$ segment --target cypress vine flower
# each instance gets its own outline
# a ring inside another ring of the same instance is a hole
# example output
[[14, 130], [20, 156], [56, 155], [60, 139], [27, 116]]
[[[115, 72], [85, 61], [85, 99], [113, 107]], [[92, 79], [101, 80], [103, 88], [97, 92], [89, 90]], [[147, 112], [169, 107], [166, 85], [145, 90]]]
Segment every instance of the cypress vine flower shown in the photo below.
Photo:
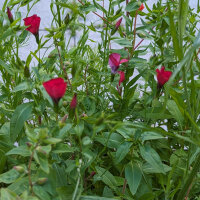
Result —
[[116, 74], [118, 69], [120, 65], [121, 64], [129, 61], [126, 59], [122, 59], [120, 60], [121, 55], [117, 53], [112, 53], [111, 55], [110, 53], [109, 60], [109, 64], [111, 68], [111, 72], [112, 74]]
[[63, 81], [65, 80], [61, 78], [54, 78], [56, 79], [52, 79], [43, 83], [43, 85], [45, 89], [56, 105], [57, 103], [58, 105], [59, 100], [63, 97], [66, 91], [67, 85], [67, 83]]
[[162, 88], [164, 84], [168, 81], [172, 74], [172, 72], [170, 71], [165, 71], [165, 67], [163, 65], [160, 70], [158, 69], [156, 69], [157, 74], [158, 88]]
[[24, 20], [23, 18], [25, 26], [29, 26], [25, 29], [28, 31], [32, 33], [36, 38], [37, 43], [39, 44], [39, 29], [41, 18], [39, 16], [35, 15], [33, 15], [33, 16], [25, 18]]

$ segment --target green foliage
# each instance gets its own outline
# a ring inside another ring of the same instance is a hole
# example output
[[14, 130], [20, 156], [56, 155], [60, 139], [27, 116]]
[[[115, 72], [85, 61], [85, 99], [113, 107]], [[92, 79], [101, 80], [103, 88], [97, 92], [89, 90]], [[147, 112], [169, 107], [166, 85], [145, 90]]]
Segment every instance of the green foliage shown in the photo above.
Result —
[[[33, 6], [41, 2], [37, 0], [25, 0], [21, 1], [5, 0], [0, 13], [0, 161], [0, 200], [113, 200], [117, 199], [136, 200], [179, 200], [186, 199], [195, 200], [200, 198], [200, 176], [199, 172], [200, 164], [200, 122], [199, 118], [200, 108], [200, 63], [198, 58], [200, 43], [200, 33], [198, 33], [199, 5], [196, 13], [190, 8], [188, 0], [177, 0], [164, 2], [160, 0], [155, 3], [152, 8], [148, 7], [148, 0], [110, 1], [107, 9], [101, 0], [86, 1], [52, 0], [50, 6], [53, 20], [50, 27], [45, 27], [46, 31], [44, 35], [37, 40], [37, 49], [29, 52], [24, 60], [19, 56], [19, 52], [33, 34], [29, 33], [23, 23], [23, 15], [20, 11], [22, 7], [26, 7], [28, 17]], [[63, 97], [56, 102], [45, 89], [42, 84], [46, 81], [61, 76], [67, 83], [67, 89]], [[119, 53], [122, 59], [128, 59], [128, 62], [120, 64], [118, 71], [123, 71], [126, 77], [119, 86], [120, 74], [111, 74], [109, 63], [109, 57], [111, 53]], [[166, 70], [172, 72], [172, 76], [162, 88], [157, 82], [155, 70], [165, 65]], [[87, 24], [88, 14], [95, 15], [99, 18], [99, 24], [93, 21]], [[6, 12], [6, 7], [10, 7], [15, 21], [10, 22]], [[74, 94], [77, 94], [77, 104], [74, 109], [70, 105]], [[100, 34], [98, 43], [95, 38], [91, 38], [90, 32]], [[122, 24], [117, 28], [116, 23], [122, 17]], [[146, 9], [138, 11], [142, 2]], [[77, 33], [82, 34], [76, 42]], [[90, 43], [97, 43], [93, 49]], [[141, 26], [137, 23], [140, 18]], [[118, 49], [112, 48], [117, 44]], [[149, 43], [142, 43], [145, 39]]]

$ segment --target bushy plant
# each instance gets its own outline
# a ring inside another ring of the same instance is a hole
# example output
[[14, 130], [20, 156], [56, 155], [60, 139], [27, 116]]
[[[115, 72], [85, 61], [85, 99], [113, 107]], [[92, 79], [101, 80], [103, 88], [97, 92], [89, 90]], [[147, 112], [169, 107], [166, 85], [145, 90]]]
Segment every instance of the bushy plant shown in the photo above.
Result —
[[[199, 58], [200, 36], [198, 32], [199, 4], [196, 9], [190, 9], [188, 0], [158, 1], [150, 9], [148, 5], [149, 1], [124, 0], [94, 1], [80, 0], [76, 1], [62, 0], [51, 0], [50, 8], [53, 18], [51, 27], [47, 27], [44, 36], [40, 32], [41, 17], [36, 12], [33, 16], [29, 15], [31, 9], [41, 1], [37, 0], [5, 0], [0, 12], [0, 170], [0, 200], [112, 200], [116, 199], [133, 200], [195, 200], [200, 199], [200, 123], [199, 119], [200, 105], [200, 63]], [[28, 41], [33, 37], [38, 49], [29, 52], [24, 61], [19, 55], [19, 51]], [[100, 35], [101, 42], [98, 38], [91, 38], [89, 34], [94, 32]], [[24, 17], [19, 10], [26, 7], [27, 13]], [[91, 20], [91, 16], [99, 17], [98, 24]], [[81, 37], [75, 40], [80, 33]], [[109, 3], [107, 8], [104, 3]]]

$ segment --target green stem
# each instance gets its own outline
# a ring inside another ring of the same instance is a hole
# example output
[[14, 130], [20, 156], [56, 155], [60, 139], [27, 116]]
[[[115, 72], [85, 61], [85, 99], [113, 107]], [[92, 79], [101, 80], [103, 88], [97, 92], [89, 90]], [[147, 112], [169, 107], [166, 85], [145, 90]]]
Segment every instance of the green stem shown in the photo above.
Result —
[[177, 200], [184, 200], [184, 196], [185, 197], [188, 190], [189, 190], [190, 186], [192, 183], [196, 175], [199, 170], [200, 166], [200, 152], [199, 154], [194, 165], [191, 173], [184, 185], [180, 192], [179, 192]]

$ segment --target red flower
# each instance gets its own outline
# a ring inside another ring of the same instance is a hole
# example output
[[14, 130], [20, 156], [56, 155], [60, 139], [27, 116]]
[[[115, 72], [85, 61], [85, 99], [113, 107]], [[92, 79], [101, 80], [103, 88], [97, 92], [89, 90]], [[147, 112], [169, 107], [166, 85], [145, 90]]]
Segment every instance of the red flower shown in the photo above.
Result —
[[157, 69], [156, 68], [157, 75], [158, 87], [161, 88], [162, 88], [162, 87], [169, 79], [172, 74], [172, 72], [170, 71], [165, 71], [165, 67], [163, 66], [162, 65], [161, 70]]
[[145, 8], [144, 7], [143, 3], [142, 3], [138, 10], [141, 11]]
[[119, 87], [121, 84], [125, 79], [125, 73], [122, 71], [118, 71], [118, 73], [120, 76], [119, 83]]
[[54, 78], [56, 79], [52, 79], [43, 83], [43, 85], [45, 89], [54, 102], [57, 104], [59, 101], [64, 95], [67, 87], [67, 83], [61, 78]]
[[7, 8], [7, 14], [10, 22], [12, 23], [13, 21], [13, 16], [8, 6]]
[[116, 22], [115, 27], [117, 29], [118, 29], [122, 21], [122, 17]]
[[70, 104], [70, 107], [71, 109], [76, 108], [77, 104], [77, 94], [75, 93]]
[[25, 26], [29, 26], [29, 27], [25, 29], [30, 32], [36, 36], [37, 34], [38, 36], [39, 29], [41, 18], [36, 15], [33, 15], [33, 16], [25, 18], [24, 20], [23, 18]]
[[127, 61], [129, 60], [125, 59], [120, 60], [120, 54], [116, 53], [112, 53], [111, 55], [110, 53], [109, 60], [109, 64], [111, 68], [111, 73], [115, 74], [116, 73], [118, 69], [120, 64], [122, 63], [129, 62]]

